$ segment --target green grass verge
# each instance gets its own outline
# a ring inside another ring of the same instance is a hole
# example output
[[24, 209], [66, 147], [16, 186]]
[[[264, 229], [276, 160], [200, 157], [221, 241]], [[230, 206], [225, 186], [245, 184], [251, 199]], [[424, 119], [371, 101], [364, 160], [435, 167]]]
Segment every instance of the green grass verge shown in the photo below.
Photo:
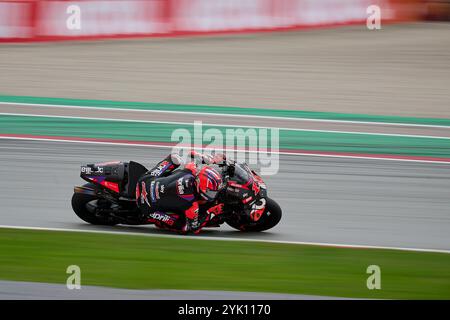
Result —
[[[168, 238], [87, 233], [0, 229], [0, 279], [7, 280], [65, 283], [68, 275], [64, 272], [69, 265], [78, 265], [81, 269], [82, 285], [92, 285], [140, 289], [193, 289], [273, 292], [349, 297], [382, 298], [450, 299], [450, 254], [398, 251], [392, 250], [335, 248], [302, 245], [247, 242], [213, 241], [179, 238]], [[374, 264], [380, 266], [382, 290], [368, 290], [366, 286], [366, 267]]]

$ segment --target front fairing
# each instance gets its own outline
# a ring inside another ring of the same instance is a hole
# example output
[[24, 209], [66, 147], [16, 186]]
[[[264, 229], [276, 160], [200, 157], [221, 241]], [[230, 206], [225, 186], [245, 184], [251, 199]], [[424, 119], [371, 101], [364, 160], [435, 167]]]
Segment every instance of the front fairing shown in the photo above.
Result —
[[267, 188], [265, 183], [261, 177], [253, 170], [251, 170], [251, 171], [253, 175], [254, 182], [257, 183], [260, 189], [259, 196], [262, 198], [266, 198], [267, 196]]
[[238, 198], [244, 204], [249, 204], [260, 198], [267, 196], [267, 191], [266, 186], [262, 178], [254, 171], [249, 168], [247, 164], [243, 163], [244, 164], [236, 164], [233, 176], [228, 180], [227, 187], [227, 195], [233, 198]]

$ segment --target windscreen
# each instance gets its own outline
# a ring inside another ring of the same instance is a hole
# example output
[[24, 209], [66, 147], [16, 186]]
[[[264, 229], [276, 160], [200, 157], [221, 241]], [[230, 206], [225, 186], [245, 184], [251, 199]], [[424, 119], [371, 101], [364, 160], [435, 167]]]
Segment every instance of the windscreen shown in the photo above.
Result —
[[240, 184], [244, 184], [248, 182], [249, 178], [249, 174], [248, 173], [241, 165], [236, 165], [235, 168], [234, 177], [233, 175], [233, 180]]

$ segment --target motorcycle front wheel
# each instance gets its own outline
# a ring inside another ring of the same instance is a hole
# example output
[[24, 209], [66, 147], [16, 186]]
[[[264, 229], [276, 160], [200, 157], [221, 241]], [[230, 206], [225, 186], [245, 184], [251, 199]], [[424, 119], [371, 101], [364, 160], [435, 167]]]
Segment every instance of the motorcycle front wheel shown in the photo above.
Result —
[[261, 217], [257, 222], [250, 221], [247, 223], [240, 223], [231, 220], [225, 222], [230, 226], [235, 229], [246, 232], [259, 232], [267, 230], [272, 228], [278, 224], [281, 219], [282, 215], [282, 211], [280, 207], [277, 202], [270, 198], [266, 198], [266, 207], [264, 213]]

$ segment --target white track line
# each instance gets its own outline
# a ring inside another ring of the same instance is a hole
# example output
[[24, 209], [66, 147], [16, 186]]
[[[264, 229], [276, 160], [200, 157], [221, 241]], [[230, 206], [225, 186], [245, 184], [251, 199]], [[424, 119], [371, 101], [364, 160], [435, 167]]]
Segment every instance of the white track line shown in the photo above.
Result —
[[427, 249], [419, 248], [397, 247], [383, 246], [361, 245], [330, 243], [295, 241], [269, 240], [260, 239], [238, 238], [215, 237], [196, 235], [198, 236], [188, 235], [177, 235], [159, 234], [136, 232], [110, 231], [100, 230], [73, 229], [67, 228], [36, 227], [22, 226], [0, 225], [1, 229], [35, 230], [44, 231], [58, 231], [71, 232], [94, 233], [106, 234], [123, 235], [133, 235], [149, 237], [159, 237], [168, 238], [187, 239], [206, 240], [229, 241], [238, 241], [249, 242], [270, 243], [289, 244], [302, 245], [309, 245], [314, 246], [329, 247], [367, 249], [383, 249], [388, 250], [411, 251], [418, 252], [441, 253], [450, 254], [450, 250], [438, 249]]
[[298, 121], [323, 122], [357, 124], [383, 125], [390, 126], [426, 127], [433, 128], [445, 128], [450, 129], [450, 126], [437, 125], [419, 124], [387, 122], [379, 122], [343, 120], [324, 119], [304, 118], [293, 118], [273, 116], [250, 115], [246, 114], [213, 113], [200, 112], [180, 111], [139, 109], [137, 109], [106, 107], [79, 106], [75, 105], [63, 105], [45, 104], [31, 103], [9, 102], [0, 102], [0, 105], [13, 105], [38, 106], [60, 108], [90, 109], [99, 110], [114, 110], [136, 112], [162, 113], [175, 114], [203, 115], [206, 116], [234, 117], [243, 118], [269, 119], [271, 120], [276, 119], [280, 119], [284, 121]]
[[[341, 131], [335, 130], [304, 129], [283, 127], [279, 128], [278, 127], [256, 126], [243, 125], [239, 126], [227, 124], [202, 123], [203, 126], [229, 127], [236, 128], [265, 129], [275, 129], [288, 131], [311, 132], [329, 133], [348, 134], [368, 135], [389, 136], [396, 137], [419, 138], [444, 139], [450, 140], [450, 137], [419, 135], [397, 134], [370, 132]], [[177, 125], [183, 125], [192, 126], [195, 124], [191, 122], [158, 121], [150, 120], [138, 120], [130, 119], [94, 117], [72, 116], [52, 115], [20, 113], [8, 113], [0, 112], [0, 115], [13, 116], [36, 117], [67, 119], [93, 120], [100, 121], [110, 121], [119, 122], [140, 123], [164, 124]], [[448, 128], [450, 132], [450, 127], [448, 127]]]
[[[41, 138], [33, 137], [26, 137], [4, 136], [0, 135], [0, 139], [9, 140], [25, 140], [32, 141], [53, 142], [78, 143], [108, 145], [129, 146], [157, 148], [168, 149], [172, 149], [176, 146], [172, 145], [148, 144], [118, 142], [96, 141], [91, 141], [77, 140]], [[429, 160], [421, 159], [390, 158], [371, 156], [372, 157], [364, 156], [347, 155], [325, 154], [320, 154], [282, 151], [280, 152], [270, 152], [280, 155], [305, 156], [318, 157], [341, 158], [348, 159], [380, 160], [409, 162], [422, 163], [429, 163], [450, 165], [450, 162], [446, 161]], [[260, 153], [260, 151], [251, 150], [229, 149], [221, 149], [224, 151], [244, 151], [250, 153]], [[207, 148], [203, 148], [206, 150], [211, 150]]]

